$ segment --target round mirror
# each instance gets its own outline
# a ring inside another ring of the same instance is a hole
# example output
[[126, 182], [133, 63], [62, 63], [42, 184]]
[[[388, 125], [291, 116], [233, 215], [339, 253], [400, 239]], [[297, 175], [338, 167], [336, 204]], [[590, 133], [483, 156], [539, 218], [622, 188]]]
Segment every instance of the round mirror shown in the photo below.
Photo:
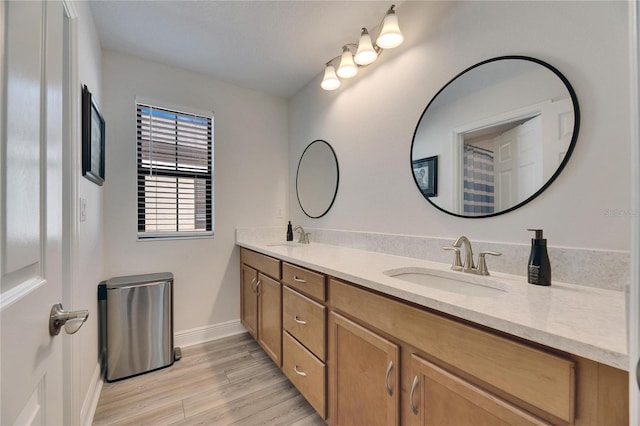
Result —
[[559, 174], [567, 162], [576, 143], [580, 118], [577, 97], [568, 80], [554, 67], [537, 59], [521, 56], [505, 56], [487, 60], [473, 66], [459, 74], [442, 88], [426, 107], [415, 130], [411, 150], [411, 165], [415, 182], [423, 196], [438, 209], [455, 216], [477, 218], [503, 214], [522, 206], [543, 192]]
[[326, 141], [316, 140], [309, 144], [304, 151], [298, 165], [296, 181], [296, 188], [298, 201], [304, 213], [311, 218], [318, 218], [323, 216], [329, 211], [336, 197], [339, 179], [339, 172], [337, 158], [333, 149]]

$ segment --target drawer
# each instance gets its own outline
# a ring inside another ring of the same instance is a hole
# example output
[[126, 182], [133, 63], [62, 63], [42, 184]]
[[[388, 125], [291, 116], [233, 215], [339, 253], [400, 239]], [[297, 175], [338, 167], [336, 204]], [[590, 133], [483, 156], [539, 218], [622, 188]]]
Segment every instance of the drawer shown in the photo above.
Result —
[[285, 286], [283, 289], [283, 327], [294, 337], [322, 361], [326, 361], [325, 351], [326, 321], [326, 307], [321, 305], [293, 290]]
[[339, 310], [418, 349], [444, 362], [469, 374], [494, 388], [545, 411], [568, 423], [573, 424], [576, 404], [575, 385], [575, 363], [571, 360], [502, 336], [479, 329], [388, 298], [331, 278], [330, 283], [331, 308]]
[[270, 257], [241, 247], [241, 263], [245, 264], [278, 280], [280, 280], [281, 276], [281, 261]]
[[325, 364], [321, 362], [311, 353], [285, 331], [283, 335], [283, 370], [285, 374], [301, 393], [315, 410], [321, 415], [323, 419], [326, 418], [326, 369]]
[[283, 263], [282, 274], [282, 282], [298, 290], [303, 293], [324, 302], [326, 293], [325, 288], [325, 275], [311, 271], [307, 269], [295, 266], [287, 263]]

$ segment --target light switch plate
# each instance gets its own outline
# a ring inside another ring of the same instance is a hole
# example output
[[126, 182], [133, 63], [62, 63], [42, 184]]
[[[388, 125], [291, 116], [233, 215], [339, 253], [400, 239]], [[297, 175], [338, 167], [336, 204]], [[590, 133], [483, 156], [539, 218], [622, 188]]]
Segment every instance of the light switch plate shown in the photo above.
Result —
[[79, 212], [80, 222], [82, 222], [86, 221], [86, 199], [82, 198], [80, 198], [79, 207]]

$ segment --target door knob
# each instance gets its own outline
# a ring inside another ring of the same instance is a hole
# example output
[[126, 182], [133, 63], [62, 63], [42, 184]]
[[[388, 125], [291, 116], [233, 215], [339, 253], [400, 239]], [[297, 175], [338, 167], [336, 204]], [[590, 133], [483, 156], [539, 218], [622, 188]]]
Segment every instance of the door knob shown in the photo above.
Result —
[[67, 311], [63, 309], [62, 304], [56, 304], [52, 306], [49, 323], [49, 327], [50, 335], [53, 336], [60, 334], [60, 329], [64, 326], [66, 334], [72, 334], [76, 333], [87, 319], [89, 315], [89, 310]]

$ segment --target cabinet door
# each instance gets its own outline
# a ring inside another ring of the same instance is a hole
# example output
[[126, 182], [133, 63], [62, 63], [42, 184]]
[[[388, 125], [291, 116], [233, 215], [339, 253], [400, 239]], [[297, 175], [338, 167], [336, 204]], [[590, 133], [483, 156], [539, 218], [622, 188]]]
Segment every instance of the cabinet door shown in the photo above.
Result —
[[281, 284], [259, 272], [256, 288], [258, 293], [259, 306], [258, 313], [258, 341], [267, 353], [279, 367], [281, 364], [282, 330], [282, 299]]
[[412, 379], [408, 402], [411, 406], [412, 415], [407, 423], [411, 425], [447, 426], [452, 425], [495, 426], [520, 425], [524, 426], [535, 425], [548, 425], [544, 421], [453, 374], [413, 354], [411, 358]]
[[243, 264], [241, 270], [241, 322], [253, 337], [256, 339], [258, 338], [258, 296], [255, 288], [257, 283], [258, 275], [257, 271]]
[[399, 347], [395, 344], [355, 323], [335, 313], [331, 313], [330, 330], [330, 424], [346, 426], [354, 425], [383, 426], [398, 425], [399, 383]]

